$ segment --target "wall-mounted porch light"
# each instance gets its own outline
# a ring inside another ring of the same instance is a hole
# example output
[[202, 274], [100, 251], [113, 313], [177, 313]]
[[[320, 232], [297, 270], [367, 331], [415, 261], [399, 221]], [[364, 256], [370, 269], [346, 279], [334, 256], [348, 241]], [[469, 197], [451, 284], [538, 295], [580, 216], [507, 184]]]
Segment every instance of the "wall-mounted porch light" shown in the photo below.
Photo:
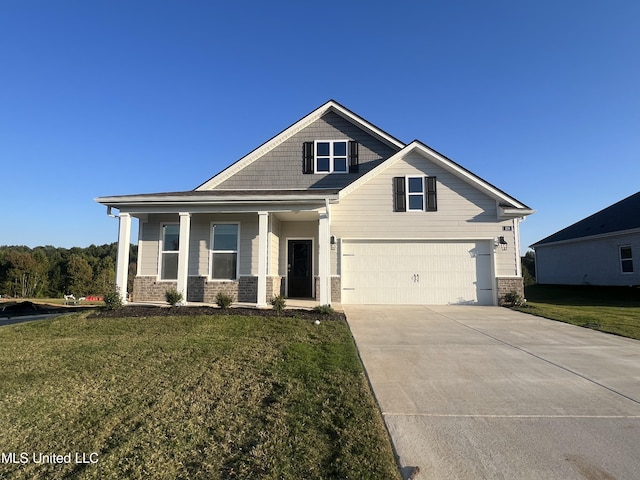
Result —
[[336, 249], [336, 240], [335, 236], [332, 235], [330, 238], [330, 241], [331, 249], [334, 250]]
[[503, 251], [506, 251], [508, 247], [508, 244], [504, 236], [500, 236], [495, 239], [494, 243], [495, 247], [500, 246]]

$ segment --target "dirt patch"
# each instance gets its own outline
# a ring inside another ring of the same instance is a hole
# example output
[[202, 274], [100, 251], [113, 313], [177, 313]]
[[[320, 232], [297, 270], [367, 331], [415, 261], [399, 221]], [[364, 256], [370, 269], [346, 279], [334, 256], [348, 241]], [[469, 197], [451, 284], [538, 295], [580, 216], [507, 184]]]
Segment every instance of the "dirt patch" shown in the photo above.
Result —
[[0, 304], [0, 317], [13, 317], [35, 315], [56, 314], [67, 313], [95, 308], [90, 306], [60, 306], [34, 303], [29, 301], [24, 301], [22, 302], [5, 302]]
[[[200, 306], [165, 307], [155, 306], [126, 306], [119, 309], [111, 310], [101, 310], [90, 314], [88, 318], [110, 318], [133, 317], [139, 318], [143, 317], [164, 316], [188, 316], [235, 315], [269, 317], [277, 317], [276, 311], [272, 309], [245, 308], [243, 307], [231, 308], [224, 310], [216, 307]], [[343, 312], [324, 313], [316, 312], [311, 310], [299, 309], [286, 309], [281, 313], [280, 317], [300, 318], [314, 321], [317, 320], [345, 320], [346, 318]]]

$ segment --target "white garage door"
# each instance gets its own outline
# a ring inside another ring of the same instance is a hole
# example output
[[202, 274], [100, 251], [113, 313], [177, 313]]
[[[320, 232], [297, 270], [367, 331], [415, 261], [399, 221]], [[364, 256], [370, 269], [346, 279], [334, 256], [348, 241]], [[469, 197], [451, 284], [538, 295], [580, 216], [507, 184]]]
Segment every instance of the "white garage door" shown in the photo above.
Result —
[[342, 244], [341, 261], [342, 304], [470, 304], [493, 305], [492, 259], [489, 241], [460, 241], [440, 242], [343, 240]]

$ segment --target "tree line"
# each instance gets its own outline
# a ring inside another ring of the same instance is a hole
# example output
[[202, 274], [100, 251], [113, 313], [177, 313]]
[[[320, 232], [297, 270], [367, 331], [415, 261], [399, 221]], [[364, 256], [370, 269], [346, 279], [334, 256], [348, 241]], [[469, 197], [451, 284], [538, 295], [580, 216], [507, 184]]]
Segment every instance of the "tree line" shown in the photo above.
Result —
[[[65, 294], [72, 294], [77, 297], [94, 295], [101, 296], [113, 289], [115, 282], [115, 269], [117, 254], [117, 243], [99, 245], [92, 245], [86, 248], [74, 247], [69, 249], [50, 246], [42, 246], [31, 248], [24, 246], [0, 246], [0, 295], [21, 298], [51, 298], [60, 297]], [[132, 284], [136, 269], [137, 257], [137, 245], [131, 245], [129, 271], [129, 283], [128, 290], [132, 292]]]

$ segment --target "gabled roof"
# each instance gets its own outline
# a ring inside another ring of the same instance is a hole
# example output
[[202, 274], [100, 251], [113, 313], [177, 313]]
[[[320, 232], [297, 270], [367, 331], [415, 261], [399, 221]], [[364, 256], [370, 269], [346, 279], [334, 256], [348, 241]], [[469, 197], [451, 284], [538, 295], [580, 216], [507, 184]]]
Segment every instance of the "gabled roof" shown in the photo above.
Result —
[[447, 157], [417, 140], [415, 140], [378, 166], [349, 185], [340, 191], [340, 198], [342, 198], [360, 186], [384, 171], [398, 161], [413, 152], [417, 152], [436, 164], [470, 184], [496, 200], [502, 209], [501, 216], [513, 217], [514, 216], [520, 217], [534, 213], [528, 206], [486, 181], [471, 172]]
[[551, 243], [566, 241], [594, 236], [602, 235], [631, 230], [640, 229], [640, 191], [610, 206], [531, 245], [533, 247]]
[[330, 100], [296, 122], [260, 146], [196, 188], [195, 191], [207, 190], [211, 190], [236, 173], [255, 161], [262, 157], [267, 153], [329, 112], [334, 112], [375, 137], [381, 141], [396, 149], [404, 148], [405, 144], [399, 140], [375, 126], [363, 118], [333, 100]]

